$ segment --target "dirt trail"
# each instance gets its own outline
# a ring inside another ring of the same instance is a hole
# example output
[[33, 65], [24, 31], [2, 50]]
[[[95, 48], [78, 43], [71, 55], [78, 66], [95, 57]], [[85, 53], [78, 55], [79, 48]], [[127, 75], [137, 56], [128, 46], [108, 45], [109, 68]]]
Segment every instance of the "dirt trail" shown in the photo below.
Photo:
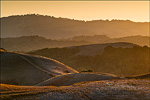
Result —
[[[36, 68], [40, 70], [49, 74], [51, 74], [51, 72], [41, 68], [42, 67], [40, 67], [36, 65], [32, 62], [23, 56], [19, 55], [21, 58], [25, 60]], [[54, 76], [55, 76], [55, 75], [54, 74]]]

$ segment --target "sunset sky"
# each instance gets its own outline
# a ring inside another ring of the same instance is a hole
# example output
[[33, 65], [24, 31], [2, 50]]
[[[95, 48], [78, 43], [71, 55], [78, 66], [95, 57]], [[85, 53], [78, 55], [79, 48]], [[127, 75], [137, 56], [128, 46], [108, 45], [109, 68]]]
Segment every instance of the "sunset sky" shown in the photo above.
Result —
[[47, 15], [58, 17], [62, 17], [74, 19], [83, 20], [92, 20], [107, 19], [112, 20], [110, 19], [115, 19], [130, 20], [138, 22], [149, 22], [149, 1], [1, 1], [1, 17], [13, 15], [30, 14], [34, 13], [38, 14]]

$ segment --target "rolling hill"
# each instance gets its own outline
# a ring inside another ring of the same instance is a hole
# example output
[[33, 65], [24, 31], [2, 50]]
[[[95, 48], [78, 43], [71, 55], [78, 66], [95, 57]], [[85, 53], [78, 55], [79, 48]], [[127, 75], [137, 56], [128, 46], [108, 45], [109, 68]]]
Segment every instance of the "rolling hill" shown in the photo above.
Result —
[[107, 80], [120, 79], [120, 78], [114, 75], [106, 74], [102, 73], [104, 74], [87, 73], [74, 73], [76, 74], [72, 74], [60, 75], [44, 81], [36, 85], [39, 86], [66, 86], [73, 85], [75, 83], [83, 82], [94, 81]]
[[123, 42], [127, 42], [135, 44], [142, 46], [146, 45], [149, 46], [150, 46], [150, 37], [148, 36], [143, 36], [137, 35], [133, 36], [129, 36], [117, 38], [111, 38], [105, 35], [99, 35], [87, 36], [81, 35], [83, 36], [76, 36], [72, 38], [68, 39], [70, 40], [77, 41], [86, 41], [94, 44], [95, 43], [108, 43]]
[[71, 46], [82, 45], [89, 44], [89, 42], [83, 41], [79, 41], [63, 40], [56, 40], [46, 39], [46, 38], [35, 35], [31, 36], [25, 36], [13, 38], [12, 37], [10, 38], [2, 38], [1, 41], [1, 47], [7, 50], [8, 51], [16, 51], [14, 52], [19, 51], [24, 52], [31, 51], [44, 48], [49, 48], [64, 47]]
[[77, 71], [57, 61], [56, 60], [44, 57], [35, 56], [24, 54], [14, 53], [1, 51], [0, 53], [1, 59], [1, 83], [5, 84], [22, 85], [35, 85], [43, 81], [58, 75], [61, 75], [69, 73], [78, 73]]
[[[125, 48], [131, 48], [135, 46], [139, 46], [138, 45], [130, 43], [123, 42], [120, 42], [116, 43], [111, 43], [95, 44], [85, 45], [77, 46], [73, 46], [61, 48], [47, 48], [41, 49], [34, 51], [29, 52], [30, 55], [30, 53], [33, 54], [37, 55], [42, 54], [44, 56], [46, 56], [46, 54], [52, 55], [51, 54], [56, 51], [57, 52], [54, 54], [59, 55], [58, 53], [60, 53], [60, 57], [61, 56], [63, 56], [63, 54], [68, 54], [66, 55], [74, 57], [79, 55], [82, 56], [92, 56], [101, 55], [106, 47], [109, 46], [115, 47], [116, 48], [120, 47]], [[65, 58], [65, 55], [64, 56]]]
[[35, 35], [31, 36], [27, 36], [6, 38], [1, 38], [1, 48], [3, 48], [7, 50], [8, 51], [27, 52], [39, 49], [48, 48], [64, 47], [73, 46], [85, 45], [94, 44], [110, 43], [123, 42], [127, 42], [135, 44], [142, 46], [146, 45], [149, 46], [150, 46], [150, 37], [146, 36], [132, 36], [117, 38], [110, 38], [105, 35], [101, 35], [87, 36], [77, 36], [69, 39], [65, 39], [55, 40], [47, 39], [47, 38]]
[[25, 15], [17, 15], [6, 17], [4, 17], [0, 18], [1, 22], [1, 34], [2, 38], [11, 37], [17, 37], [24, 36], [37, 35], [41, 36], [46, 37], [49, 39], [53, 39], [70, 38], [75, 36], [84, 35], [94, 35], [92, 34], [101, 35], [106, 35], [113, 38], [138, 35], [147, 36], [149, 36], [149, 22], [135, 22], [128, 20], [110, 20], [112, 21], [106, 20], [99, 20], [85, 21], [70, 19], [58, 17], [60, 18], [57, 18], [52, 16], [48, 16], [32, 14], [29, 14]]
[[150, 51], [149, 47], [145, 46], [143, 47], [133, 44], [129, 43], [125, 43], [121, 42], [122, 43], [115, 43], [95, 44], [89, 45], [77, 46], [61, 48], [47, 48], [31, 52], [28, 54], [39, 55], [52, 58], [62, 62], [63, 63], [73, 68], [78, 71], [86, 71], [91, 70], [94, 72], [98, 72], [109, 73], [114, 74], [118, 76], [132, 76], [141, 74], [148, 73], [149, 69], [149, 55]]
[[86, 56], [94, 56], [102, 54], [105, 48], [105, 47], [110, 46], [117, 48], [119, 47], [126, 48], [130, 48], [135, 46], [139, 46], [138, 45], [131, 43], [121, 42], [117, 42], [119, 43], [109, 43], [97, 44], [83, 45], [79, 46], [75, 46], [67, 47], [68, 48], [77, 49], [78, 48], [80, 52], [79, 52], [74, 55], [80, 55], [83, 56], [81, 55]]

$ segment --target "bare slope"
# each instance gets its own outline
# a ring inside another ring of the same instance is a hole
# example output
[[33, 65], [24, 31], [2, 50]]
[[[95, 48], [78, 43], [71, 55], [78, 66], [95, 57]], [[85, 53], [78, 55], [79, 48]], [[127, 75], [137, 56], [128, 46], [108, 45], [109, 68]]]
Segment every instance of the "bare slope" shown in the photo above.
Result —
[[138, 80], [131, 80], [124, 79], [126, 80], [105, 80], [93, 82], [87, 82], [75, 84], [71, 86], [58, 86], [60, 87], [52, 86], [19, 86], [11, 85], [1, 84], [1, 96], [0, 94], [1, 99], [21, 100], [29, 100], [27, 99], [34, 100], [50, 100], [48, 99], [55, 100], [98, 100], [149, 100], [150, 98], [150, 90], [149, 86], [150, 82], [149, 80], [142, 80], [144, 79]]
[[22, 85], [34, 85], [45, 80], [55, 76], [58, 75], [62, 75], [66, 73], [76, 73], [78, 72], [69, 67], [55, 60], [49, 58], [45, 58], [41, 57], [28, 55], [15, 53], [5, 52], [0, 52], [1, 58], [1, 83], [9, 84]]

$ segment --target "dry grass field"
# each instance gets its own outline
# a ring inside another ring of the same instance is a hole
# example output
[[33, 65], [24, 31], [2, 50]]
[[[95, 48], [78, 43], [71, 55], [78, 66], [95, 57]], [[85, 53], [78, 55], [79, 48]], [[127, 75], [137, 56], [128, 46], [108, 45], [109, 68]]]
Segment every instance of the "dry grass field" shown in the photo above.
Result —
[[76, 83], [72, 85], [68, 86], [23, 86], [11, 85], [1, 84], [1, 99], [20, 100], [44, 100], [149, 100], [150, 98], [150, 87], [149, 89], [150, 84], [150, 80], [148, 79], [115, 79], [111, 80], [106, 80], [96, 81], [84, 82]]

